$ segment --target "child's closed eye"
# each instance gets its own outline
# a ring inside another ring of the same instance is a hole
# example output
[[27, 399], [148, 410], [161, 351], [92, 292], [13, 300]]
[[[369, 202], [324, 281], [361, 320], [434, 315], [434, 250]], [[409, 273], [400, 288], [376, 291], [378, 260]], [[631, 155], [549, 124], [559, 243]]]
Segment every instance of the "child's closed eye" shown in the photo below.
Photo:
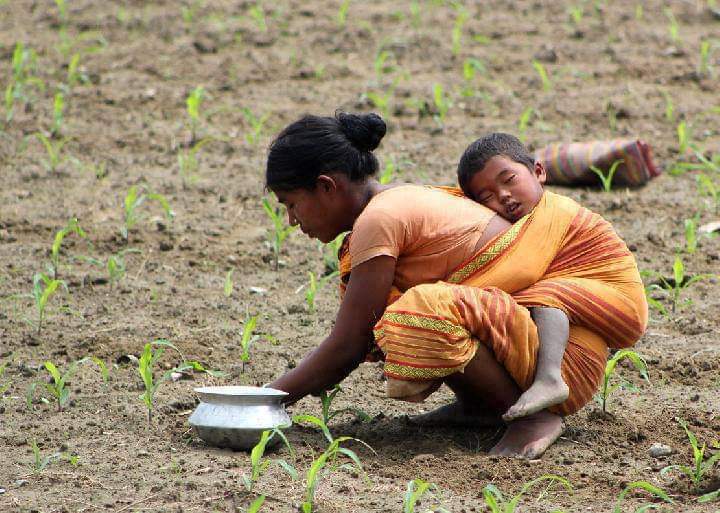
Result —
[[514, 174], [512, 175], [511, 175], [503, 182], [506, 183], [506, 184], [514, 182], [516, 175]]

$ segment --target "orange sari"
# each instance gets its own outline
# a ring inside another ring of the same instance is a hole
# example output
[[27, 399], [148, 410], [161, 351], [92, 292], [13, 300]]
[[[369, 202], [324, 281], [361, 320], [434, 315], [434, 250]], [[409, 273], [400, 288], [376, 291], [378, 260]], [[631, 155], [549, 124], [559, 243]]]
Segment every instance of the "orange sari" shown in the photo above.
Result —
[[[609, 347], [629, 347], [640, 338], [647, 324], [647, 306], [642, 283], [632, 254], [606, 221], [568, 198], [547, 192], [534, 210], [491, 241], [475, 255], [452, 272], [445, 281], [415, 286], [405, 291], [392, 290], [385, 313], [374, 329], [375, 342], [384, 355], [388, 395], [395, 398], [422, 398], [436, 389], [444, 377], [462, 370], [475, 353], [478, 343], [486, 344], [522, 390], [528, 389], [534, 378], [538, 343], [537, 331], [527, 307], [548, 306], [559, 308], [567, 314], [571, 324], [570, 335], [562, 366], [563, 376], [570, 389], [570, 398], [552, 410], [561, 414], [574, 413], [590, 400], [602, 376]], [[346, 283], [350, 267], [347, 252], [341, 252], [341, 274]]]

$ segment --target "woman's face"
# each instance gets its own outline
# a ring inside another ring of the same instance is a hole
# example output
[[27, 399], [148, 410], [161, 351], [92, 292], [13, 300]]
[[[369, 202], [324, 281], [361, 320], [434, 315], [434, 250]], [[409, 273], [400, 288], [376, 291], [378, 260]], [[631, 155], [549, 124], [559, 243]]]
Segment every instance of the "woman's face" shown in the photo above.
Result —
[[301, 188], [288, 191], [275, 191], [279, 202], [283, 204], [287, 210], [289, 224], [293, 226], [299, 225], [302, 232], [311, 238], [315, 238], [324, 243], [330, 242], [344, 230], [338, 214], [334, 194], [335, 190], [326, 183], [319, 182], [315, 188], [311, 190]]

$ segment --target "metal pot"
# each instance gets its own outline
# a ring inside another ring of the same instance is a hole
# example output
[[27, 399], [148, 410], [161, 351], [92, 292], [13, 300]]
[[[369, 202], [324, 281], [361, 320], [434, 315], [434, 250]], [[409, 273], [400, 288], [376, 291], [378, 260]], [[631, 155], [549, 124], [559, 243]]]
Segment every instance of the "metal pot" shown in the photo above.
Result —
[[[189, 419], [190, 424], [204, 441], [211, 445], [236, 449], [251, 449], [259, 440], [263, 431], [277, 427], [291, 425], [291, 419], [285, 411], [281, 401], [288, 393], [271, 388], [244, 386], [213, 386], [194, 389], [201, 401]], [[277, 442], [279, 437], [273, 437], [272, 442]]]

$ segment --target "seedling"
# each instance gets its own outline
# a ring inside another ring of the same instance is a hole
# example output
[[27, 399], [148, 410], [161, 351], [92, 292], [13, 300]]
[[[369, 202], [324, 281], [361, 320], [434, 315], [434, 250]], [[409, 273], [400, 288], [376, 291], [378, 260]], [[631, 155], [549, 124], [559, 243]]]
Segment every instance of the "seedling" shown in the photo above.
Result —
[[546, 93], [553, 89], [553, 85], [545, 68], [543, 64], [539, 60], [532, 60], [532, 65], [535, 70], [540, 77], [543, 89]]
[[54, 0], [58, 10], [58, 14], [61, 25], [67, 25], [68, 20], [67, 11], [67, 5], [65, 0]]
[[180, 175], [183, 181], [183, 187], [187, 187], [195, 183], [199, 177], [198, 171], [199, 167], [198, 154], [203, 147], [215, 139], [208, 137], [196, 142], [189, 148], [180, 150], [177, 155]]
[[68, 157], [63, 155], [62, 152], [64, 147], [69, 140], [69, 138], [63, 138], [52, 141], [41, 132], [37, 132], [33, 135], [42, 143], [47, 155], [47, 160], [43, 159], [40, 161], [47, 171], [52, 172], [57, 171], [58, 167], [66, 161]]
[[681, 154], [685, 154], [689, 147], [689, 141], [690, 137], [688, 128], [684, 120], [678, 124], [676, 129], [677, 133], [678, 143], [678, 152]]
[[203, 6], [202, 1], [197, 0], [192, 2], [191, 6], [185, 6], [181, 7], [181, 13], [183, 21], [187, 27], [191, 27], [194, 23], [196, 16], [198, 12]]
[[602, 183], [603, 191], [607, 193], [611, 191], [612, 187], [612, 182], [619, 165], [625, 161], [623, 159], [619, 159], [614, 161], [605, 175], [602, 170], [595, 166], [591, 165], [590, 170], [597, 175], [601, 182]]
[[347, 22], [347, 16], [350, 5], [350, 0], [343, 0], [339, 8], [336, 16], [336, 20], [339, 27], [344, 28]]
[[188, 96], [186, 99], [186, 107], [190, 123], [191, 139], [191, 146], [195, 144], [198, 128], [201, 121], [201, 108], [205, 95], [205, 89], [201, 86], [197, 86]]
[[422, 12], [419, 0], [412, 0], [409, 9], [410, 9], [411, 23], [414, 29], [418, 29], [420, 26], [422, 21], [421, 16]]
[[265, 500], [265, 495], [260, 495], [262, 496], [257, 497], [249, 506], [246, 513], [258, 513]]
[[250, 351], [253, 344], [261, 337], [253, 334], [259, 315], [254, 315], [256, 316], [247, 317], [243, 324], [243, 329], [241, 337], [240, 344], [242, 351], [240, 357], [242, 364], [242, 372], [245, 373], [245, 365], [250, 359]]
[[[635, 481], [628, 484], [618, 496], [612, 513], [623, 513], [622, 505], [627, 495], [636, 490], [643, 490], [648, 492], [652, 495], [669, 503], [673, 503], [673, 500], [661, 489], [645, 481]], [[657, 505], [653, 504], [647, 504], [635, 509], [636, 513], [646, 512], [652, 509], [657, 509]]]
[[370, 420], [369, 415], [362, 410], [356, 407], [350, 407], [332, 411], [331, 410], [332, 403], [338, 393], [342, 391], [342, 388], [336, 384], [330, 391], [324, 390], [320, 393], [321, 406], [322, 412], [322, 419], [324, 424], [328, 425], [332, 419], [338, 415], [348, 412], [355, 414], [357, 418], [364, 422]]
[[685, 247], [685, 251], [690, 254], [695, 254], [697, 247], [697, 227], [699, 219], [699, 214], [697, 214], [692, 218], [684, 220]]
[[[403, 513], [415, 513], [415, 508], [418, 502], [427, 495], [436, 500], [436, 494], [439, 494], [439, 488], [433, 483], [425, 481], [421, 479], [415, 479], [408, 482], [407, 490], [403, 502]], [[443, 513], [449, 513], [449, 511], [438, 504], [432, 504], [424, 513], [434, 512]]]
[[433, 86], [433, 100], [436, 113], [434, 118], [442, 128], [444, 123], [447, 113], [451, 105], [451, 102], [449, 98], [446, 94], [441, 84], [435, 83]]
[[572, 23], [575, 27], [579, 27], [582, 21], [584, 13], [583, 6], [581, 5], [577, 5], [568, 7], [568, 14], [570, 19]]
[[673, 101], [671, 97], [667, 92], [663, 92], [665, 100], [665, 117], [666, 121], [670, 122], [674, 122], [674, 105]]
[[708, 174], [701, 173], [696, 176], [697, 189], [699, 193], [704, 196], [711, 198], [716, 215], [720, 210], [720, 186], [719, 188]]
[[[5, 398], [4, 393], [10, 388], [12, 382], [8, 382], [0, 385], [0, 404]], [[4, 362], [0, 367], [0, 380], [2, 380], [8, 364], [10, 362]]]
[[146, 201], [151, 200], [157, 201], [162, 207], [168, 221], [171, 222], [174, 218], [175, 214], [170, 207], [169, 203], [165, 197], [161, 194], [147, 192], [139, 192], [138, 186], [134, 185], [129, 188], [124, 200], [124, 224], [120, 230], [122, 237], [128, 242], [129, 231], [142, 219], [138, 208]]
[[262, 32], [267, 32], [267, 26], [266, 19], [263, 7], [261, 1], [258, 1], [256, 5], [252, 6], [249, 10], [249, 14], [254, 21], [258, 29]]
[[[154, 397], [160, 385], [164, 382], [171, 378], [172, 374], [186, 370], [192, 369], [194, 366], [183, 361], [180, 365], [165, 372], [161, 376], [157, 381], [154, 378], [154, 364], [161, 358], [164, 353], [164, 347], [170, 347], [179, 352], [177, 348], [169, 342], [163, 339], [159, 339], [145, 344], [143, 352], [138, 361], [138, 371], [143, 381], [145, 388], [145, 392], [138, 397], [144, 402], [148, 410], [148, 425], [152, 425], [152, 413], [154, 409]], [[152, 346], [160, 346], [154, 352]]]
[[45, 361], [44, 366], [53, 379], [53, 383], [44, 383], [45, 387], [56, 400], [58, 412], [62, 411], [64, 406], [68, 401], [70, 392], [67, 384], [77, 370], [78, 366], [84, 362], [91, 361], [98, 365], [104, 382], [107, 382], [108, 376], [108, 368], [101, 359], [94, 357], [86, 357], [71, 363], [68, 367], [65, 373], [61, 374], [57, 367], [50, 361]]
[[51, 247], [51, 263], [50, 270], [53, 274], [53, 278], [57, 279], [59, 276], [59, 253], [63, 240], [70, 234], [74, 233], [82, 238], [86, 238], [86, 234], [82, 228], [79, 225], [77, 218], [71, 218], [64, 228], [55, 233], [54, 241]]
[[[313, 513], [314, 509], [315, 493], [321, 477], [340, 469], [355, 469], [369, 482], [359, 458], [355, 452], [341, 445], [345, 442], [354, 441], [360, 443], [375, 452], [368, 444], [356, 438], [345, 436], [333, 438], [326, 424], [320, 419], [311, 415], [297, 415], [293, 417], [293, 422], [307, 422], [319, 426], [329, 443], [327, 447], [311, 464], [306, 474], [306, 486], [305, 499], [301, 506], [301, 512], [306, 513]], [[336, 460], [345, 457], [351, 461], [341, 464]]]
[[463, 63], [463, 77], [465, 85], [461, 91], [461, 95], [465, 97], [471, 97], [476, 95], [475, 91], [472, 85], [477, 73], [486, 73], [486, 68], [482, 61], [475, 58], [468, 58]]
[[486, 485], [482, 490], [484, 501], [491, 513], [514, 513], [522, 497], [534, 486], [547, 480], [549, 489], [553, 485], [558, 483], [564, 487], [570, 492], [572, 492], [572, 486], [568, 480], [560, 476], [549, 474], [545, 474], [524, 484], [516, 495], [508, 500], [501, 491], [492, 483]]
[[327, 283], [331, 279], [337, 276], [337, 271], [324, 276], [317, 278], [314, 272], [310, 271], [309, 273], [309, 282], [305, 293], [305, 297], [310, 313], [315, 313], [315, 299], [317, 294]]
[[68, 65], [67, 77], [66, 80], [67, 84], [66, 89], [68, 91], [74, 86], [80, 83], [85, 84], [89, 82], [89, 78], [85, 74], [81, 72], [79, 68], [81, 55], [79, 53], [75, 53], [72, 57]]
[[715, 501], [720, 499], [720, 489], [719, 489], [712, 492], [707, 493], [699, 497], [698, 500], [699, 503], [706, 503]]
[[530, 123], [532, 117], [535, 111], [532, 107], [526, 107], [522, 113], [518, 122], [518, 138], [523, 142], [525, 141], [526, 137], [525, 137], [527, 129]]
[[638, 22], [642, 20], [644, 16], [644, 12], [643, 5], [641, 4], [637, 4], [635, 10], [635, 18]]
[[270, 116], [270, 113], [266, 113], [260, 116], [256, 116], [248, 107], [242, 107], [241, 111], [246, 122], [250, 124], [251, 130], [245, 134], [245, 138], [248, 143], [253, 146], [258, 143], [262, 134], [265, 124]]
[[376, 76], [379, 82], [385, 74], [391, 73], [396, 69], [395, 65], [388, 61], [394, 57], [393, 53], [387, 50], [381, 49], [376, 53], [374, 61], [374, 67]]
[[37, 56], [35, 51], [29, 48], [25, 48], [22, 42], [18, 42], [15, 47], [12, 58], [12, 79], [6, 90], [5, 98], [6, 110], [6, 122], [11, 121], [13, 117], [15, 100], [20, 100], [26, 103], [31, 102], [30, 89], [34, 88], [44, 92], [45, 86], [43, 81], [35, 76], [34, 73], [36, 66]]
[[670, 8], [665, 8], [664, 11], [665, 14], [668, 19], [669, 23], [668, 29], [670, 34], [671, 40], [675, 43], [680, 42], [679, 29], [679, 25], [677, 20], [674, 14]]
[[73, 465], [77, 465], [79, 458], [66, 452], [58, 453], [54, 453], [47, 456], [42, 456], [39, 448], [34, 438], [30, 443], [33, 453], [33, 461], [32, 465], [33, 473], [39, 474], [41, 472], [51, 463], [60, 459], [65, 459]]
[[297, 226], [286, 226], [279, 207], [272, 207], [269, 200], [267, 198], [263, 198], [262, 203], [264, 210], [273, 223], [273, 230], [269, 243], [272, 249], [274, 257], [274, 269], [277, 271], [279, 267], [279, 258], [283, 243], [289, 234], [297, 228]]
[[[666, 467], [661, 470], [661, 475], [665, 475], [669, 472], [677, 470], [690, 479], [694, 486], [697, 492], [705, 475], [712, 471], [715, 465], [720, 459], [720, 451], [706, 458], [705, 453], [707, 448], [705, 443], [700, 445], [695, 435], [688, 427], [687, 423], [681, 418], [676, 419], [685, 432], [692, 448], [694, 461], [692, 465], [671, 465]], [[720, 450], [720, 445], [716, 442], [713, 447]]]
[[643, 357], [634, 351], [629, 349], [621, 349], [606, 363], [600, 395], [600, 401], [603, 413], [607, 413], [607, 405], [609, 397], [618, 387], [629, 388], [633, 388], [630, 382], [623, 380], [615, 384], [610, 385], [610, 380], [613, 375], [618, 364], [621, 360], [626, 359], [630, 360], [631, 362], [639, 372], [642, 378], [649, 381], [647, 364]]
[[338, 255], [347, 234], [347, 232], [343, 232], [336, 237], [333, 241], [321, 246], [323, 249], [323, 256], [325, 271], [325, 273], [331, 273], [339, 271]]
[[673, 266], [673, 277], [671, 280], [667, 279], [661, 274], [657, 272], [648, 272], [647, 275], [657, 278], [661, 284], [650, 284], [650, 290], [661, 290], [670, 295], [672, 307], [672, 312], [675, 313], [677, 308], [682, 291], [699, 281], [710, 278], [714, 275], [710, 274], [701, 274], [690, 276], [686, 276], [684, 264], [679, 254], [676, 254]]
[[233, 272], [234, 274], [234, 269], [231, 269], [227, 272], [224, 283], [223, 290], [225, 297], [230, 298], [233, 292], [234, 284], [232, 278]]
[[290, 426], [280, 426], [282, 427], [263, 431], [260, 439], [251, 451], [250, 458], [252, 469], [250, 475], [243, 474], [242, 479], [244, 485], [248, 493], [252, 493], [254, 486], [258, 480], [271, 464], [275, 463], [288, 473], [293, 481], [297, 479], [298, 475], [295, 468], [282, 459], [270, 460], [272, 459], [263, 459], [267, 444], [276, 436], [279, 436], [293, 457], [294, 452], [281, 428]]
[[458, 55], [462, 46], [462, 34], [463, 28], [468, 18], [469, 14], [467, 10], [463, 6], [458, 4], [456, 8], [457, 14], [453, 27], [452, 34], [452, 54], [456, 56]]
[[47, 304], [50, 299], [61, 285], [67, 291], [67, 286], [64, 281], [56, 279], [52, 279], [44, 273], [40, 272], [34, 275], [33, 280], [33, 286], [32, 295], [35, 301], [36, 310], [38, 315], [37, 330], [37, 335], [41, 334], [42, 325], [44, 320]]
[[712, 77], [712, 71], [709, 63], [710, 61], [711, 46], [709, 41], [702, 41], [700, 47], [699, 54], [698, 75]]

